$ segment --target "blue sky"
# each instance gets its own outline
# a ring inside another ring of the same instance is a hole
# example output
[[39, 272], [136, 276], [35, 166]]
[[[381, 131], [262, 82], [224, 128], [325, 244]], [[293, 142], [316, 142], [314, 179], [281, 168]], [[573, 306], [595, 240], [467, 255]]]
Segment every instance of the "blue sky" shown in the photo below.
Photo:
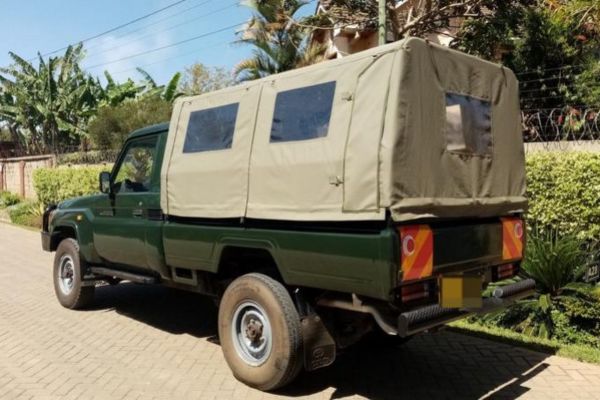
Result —
[[[92, 75], [100, 75], [107, 69], [117, 80], [122, 81], [129, 77], [140, 79], [135, 70], [138, 66], [144, 68], [160, 83], [164, 83], [175, 73], [196, 62], [201, 62], [209, 66], [221, 66], [230, 69], [239, 61], [250, 54], [250, 47], [232, 43], [236, 38], [235, 31], [240, 28], [229, 28], [222, 32], [158, 51], [116, 62], [117, 60], [228, 27], [246, 21], [250, 16], [249, 9], [238, 4], [240, 0], [184, 0], [183, 2], [158, 14], [84, 44], [88, 54], [83, 64]], [[0, 37], [5, 38], [0, 44], [0, 66], [6, 66], [11, 62], [8, 52], [12, 51], [26, 59], [32, 59], [38, 52], [47, 53], [110, 29], [176, 2], [178, 0], [112, 0], [94, 1], [72, 0], [28, 0], [11, 2], [5, 6], [0, 14]], [[312, 14], [316, 6], [314, 2], [302, 8], [300, 15]]]

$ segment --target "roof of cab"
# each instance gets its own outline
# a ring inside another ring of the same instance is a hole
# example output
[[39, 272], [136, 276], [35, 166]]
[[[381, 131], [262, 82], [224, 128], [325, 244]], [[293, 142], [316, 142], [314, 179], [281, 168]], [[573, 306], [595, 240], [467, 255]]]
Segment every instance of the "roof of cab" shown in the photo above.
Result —
[[169, 127], [169, 123], [167, 121], [166, 123], [162, 123], [154, 125], [139, 129], [133, 132], [128, 136], [127, 140], [131, 139], [145, 136], [164, 132], [168, 131]]

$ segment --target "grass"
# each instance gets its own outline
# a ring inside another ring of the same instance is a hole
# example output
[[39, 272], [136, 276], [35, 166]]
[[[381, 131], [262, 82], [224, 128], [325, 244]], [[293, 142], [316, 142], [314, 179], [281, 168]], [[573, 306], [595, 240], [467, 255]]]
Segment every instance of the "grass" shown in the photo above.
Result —
[[453, 322], [450, 326], [451, 330], [465, 334], [505, 343], [511, 345], [523, 347], [533, 350], [589, 363], [600, 364], [600, 349], [588, 346], [562, 343], [555, 340], [538, 338], [524, 335], [507, 329], [495, 327], [487, 327], [477, 324], [470, 323], [464, 320]]

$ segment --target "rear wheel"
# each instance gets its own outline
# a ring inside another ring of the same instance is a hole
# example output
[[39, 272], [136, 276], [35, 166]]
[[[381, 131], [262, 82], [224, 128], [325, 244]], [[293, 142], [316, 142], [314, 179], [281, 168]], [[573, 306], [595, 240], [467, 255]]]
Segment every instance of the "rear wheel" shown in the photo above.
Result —
[[300, 371], [303, 365], [302, 350], [302, 339], [300, 319], [289, 294], [282, 284], [265, 275], [252, 273], [238, 278], [229, 285], [224, 294], [219, 307], [219, 337], [225, 358], [235, 377], [244, 383], [262, 390], [273, 390], [283, 386], [292, 381]]
[[95, 286], [84, 286], [83, 278], [85, 263], [80, 257], [78, 243], [73, 239], [69, 238], [62, 241], [56, 250], [53, 271], [53, 277], [55, 292], [58, 300], [64, 307], [72, 309], [79, 309], [87, 307], [93, 302]]

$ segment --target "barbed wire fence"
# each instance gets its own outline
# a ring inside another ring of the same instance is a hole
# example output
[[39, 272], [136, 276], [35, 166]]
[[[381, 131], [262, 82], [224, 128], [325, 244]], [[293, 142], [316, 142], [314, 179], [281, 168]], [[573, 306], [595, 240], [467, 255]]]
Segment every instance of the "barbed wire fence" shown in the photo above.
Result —
[[[520, 81], [520, 99], [523, 134], [525, 142], [563, 142], [600, 141], [600, 104], [582, 104], [579, 94], [582, 84], [579, 80], [584, 65], [569, 65], [559, 67], [527, 71], [517, 74]], [[594, 88], [585, 87], [589, 90]]]

